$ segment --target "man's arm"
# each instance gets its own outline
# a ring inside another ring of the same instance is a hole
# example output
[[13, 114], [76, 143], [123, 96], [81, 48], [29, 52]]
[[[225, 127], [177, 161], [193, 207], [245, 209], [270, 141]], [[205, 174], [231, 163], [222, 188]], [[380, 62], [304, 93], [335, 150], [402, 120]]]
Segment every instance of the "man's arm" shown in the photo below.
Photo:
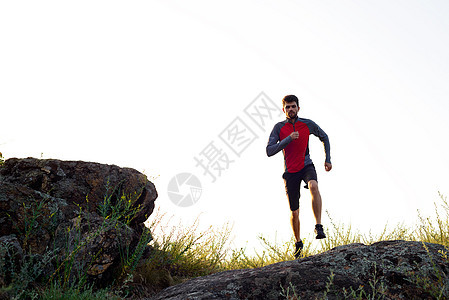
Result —
[[311, 133], [318, 137], [322, 143], [323, 143], [326, 157], [325, 161], [325, 165], [326, 171], [330, 171], [331, 167], [332, 169], [330, 150], [330, 144], [328, 136], [317, 124], [312, 121], [310, 121], [309, 129]]
[[283, 149], [291, 142], [294, 137], [290, 136], [288, 136], [281, 141], [278, 140], [280, 140], [279, 135], [281, 126], [280, 124], [276, 124], [271, 133], [269, 137], [268, 143], [266, 148], [266, 152], [269, 157], [274, 155]]

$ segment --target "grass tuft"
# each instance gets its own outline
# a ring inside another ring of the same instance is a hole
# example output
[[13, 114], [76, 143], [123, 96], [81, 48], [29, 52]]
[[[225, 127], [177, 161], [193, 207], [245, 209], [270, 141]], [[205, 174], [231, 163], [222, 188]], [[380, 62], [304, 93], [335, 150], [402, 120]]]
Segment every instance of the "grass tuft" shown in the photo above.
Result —
[[181, 278], [188, 277], [202, 276], [214, 273], [218, 271], [224, 270], [225, 263], [231, 240], [231, 236], [232, 226], [228, 223], [220, 228], [216, 229], [211, 226], [199, 233], [199, 221], [198, 217], [191, 225], [186, 226], [180, 222], [178, 226], [167, 227], [163, 225], [169, 223], [166, 214], [161, 214], [159, 210], [154, 213], [156, 215], [149, 227], [152, 232], [159, 232], [159, 235], [154, 234], [154, 239], [151, 244], [154, 250], [148, 262], [154, 269], [166, 269], [174, 276]]

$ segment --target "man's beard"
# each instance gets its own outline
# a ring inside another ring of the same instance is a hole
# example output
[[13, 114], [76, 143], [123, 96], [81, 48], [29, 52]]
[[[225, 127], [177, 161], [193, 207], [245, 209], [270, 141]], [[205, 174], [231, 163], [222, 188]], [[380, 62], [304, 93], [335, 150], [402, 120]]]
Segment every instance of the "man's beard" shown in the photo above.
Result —
[[297, 113], [295, 112], [289, 112], [287, 118], [290, 119], [295, 119], [297, 115]]

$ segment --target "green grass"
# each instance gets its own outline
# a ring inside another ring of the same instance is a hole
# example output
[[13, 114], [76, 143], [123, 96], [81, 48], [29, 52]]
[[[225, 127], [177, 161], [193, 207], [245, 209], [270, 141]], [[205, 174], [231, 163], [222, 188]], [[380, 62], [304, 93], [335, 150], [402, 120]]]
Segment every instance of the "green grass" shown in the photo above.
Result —
[[178, 226], [164, 227], [168, 222], [166, 215], [156, 211], [156, 216], [150, 226], [151, 232], [160, 232], [159, 236], [154, 235], [154, 239], [151, 244], [155, 250], [153, 255], [148, 262], [156, 268], [161, 268], [169, 270], [175, 276], [184, 277], [203, 276], [223, 270], [230, 250], [229, 245], [231, 236], [232, 228], [229, 223], [224, 225], [220, 228], [209, 227], [205, 230], [199, 231], [199, 219], [197, 218], [192, 225], [186, 226], [180, 222]]
[[52, 285], [50, 287], [42, 291], [39, 296], [41, 300], [93, 300], [108, 299], [115, 300], [122, 299], [121, 297], [117, 296], [114, 292], [106, 290], [102, 290], [94, 291], [91, 287], [81, 290], [74, 288], [62, 289], [58, 286]]

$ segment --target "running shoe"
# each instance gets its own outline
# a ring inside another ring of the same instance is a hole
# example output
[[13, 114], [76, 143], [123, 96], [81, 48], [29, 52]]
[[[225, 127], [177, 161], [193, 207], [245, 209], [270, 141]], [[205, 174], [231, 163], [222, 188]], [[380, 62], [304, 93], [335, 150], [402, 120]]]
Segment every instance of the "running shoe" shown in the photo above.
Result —
[[326, 236], [324, 232], [323, 227], [321, 224], [316, 224], [315, 228], [315, 232], [317, 235], [316, 234], [316, 239], [321, 239], [326, 238]]
[[295, 247], [296, 249], [294, 254], [296, 259], [300, 258], [301, 256], [302, 251], [303, 247], [303, 242], [301, 241], [295, 243]]

